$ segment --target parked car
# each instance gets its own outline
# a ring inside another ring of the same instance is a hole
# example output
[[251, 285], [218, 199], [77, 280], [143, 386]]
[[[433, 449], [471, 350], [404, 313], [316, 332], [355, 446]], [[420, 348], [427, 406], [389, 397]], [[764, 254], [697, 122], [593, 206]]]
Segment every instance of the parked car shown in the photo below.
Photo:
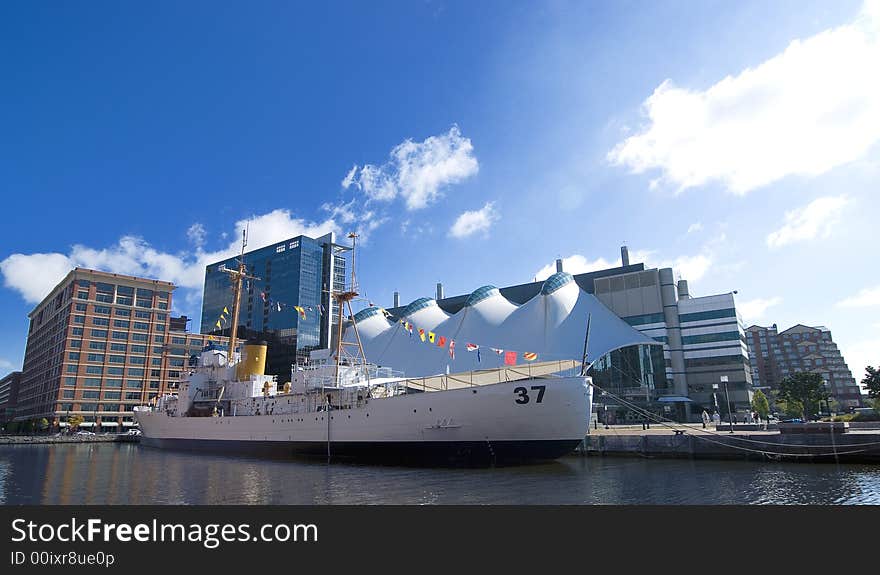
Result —
[[803, 420], [799, 418], [794, 418], [790, 419], [780, 420], [779, 423], [803, 423]]
[[95, 433], [88, 431], [82, 430], [83, 431], [78, 431], [74, 434], [76, 435], [81, 436], [91, 436], [95, 435]]
[[127, 433], [127, 435], [138, 436], [142, 435], [141, 431], [138, 429], [130, 429]]

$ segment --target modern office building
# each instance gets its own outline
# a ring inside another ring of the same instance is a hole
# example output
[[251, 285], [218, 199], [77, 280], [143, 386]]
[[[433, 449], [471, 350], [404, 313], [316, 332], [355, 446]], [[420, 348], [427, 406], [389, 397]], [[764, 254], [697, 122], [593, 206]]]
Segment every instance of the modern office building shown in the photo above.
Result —
[[[591, 373], [597, 385], [628, 401], [663, 413], [672, 419], [697, 421], [703, 409], [727, 412], [727, 396], [733, 411], [750, 409], [752, 394], [752, 380], [743, 322], [736, 311], [734, 293], [691, 298], [686, 280], [675, 281], [672, 268], [646, 268], [643, 263], [630, 264], [627, 247], [621, 249], [622, 266], [574, 275], [574, 280], [583, 291], [593, 295], [615, 314], [637, 330], [663, 345], [659, 346], [630, 346], [615, 350], [595, 360]], [[521, 305], [541, 292], [544, 282], [533, 282], [498, 289], [500, 295], [515, 304]], [[436, 305], [450, 315], [463, 308], [472, 294], [442, 298], [442, 285], [438, 283]], [[395, 306], [388, 311], [396, 316], [410, 314], [412, 307], [399, 305], [399, 294], [395, 292]], [[617, 412], [624, 417], [632, 417], [632, 412], [622, 408]], [[557, 260], [557, 273], [563, 272], [561, 260]], [[598, 395], [595, 401], [600, 404], [607, 400]]]
[[135, 405], [143, 405], [157, 395], [177, 388], [188, 357], [202, 348], [208, 337], [172, 330], [170, 312], [174, 285], [168, 282], [78, 268], [69, 273], [29, 315], [30, 323], [15, 421], [47, 419], [53, 427], [64, 427], [69, 415], [83, 416], [83, 427], [102, 428], [106, 431], [134, 425], [132, 410]]
[[751, 366], [754, 385], [766, 392], [777, 390], [782, 379], [798, 372], [819, 372], [828, 386], [828, 390], [842, 408], [862, 407], [861, 390], [835, 343], [828, 328], [821, 326], [811, 327], [800, 324], [778, 333], [777, 324], [767, 327], [752, 325], [746, 329], [747, 339], [751, 355]]
[[[244, 261], [249, 274], [259, 279], [247, 279], [243, 284], [240, 302], [239, 327], [252, 335], [276, 338], [292, 346], [296, 356], [307, 357], [309, 350], [328, 347], [335, 336], [334, 325], [338, 325], [338, 308], [331, 296], [332, 292], [343, 287], [346, 273], [346, 261], [343, 254], [351, 248], [335, 244], [334, 233], [314, 239], [304, 236], [298, 236], [244, 254]], [[201, 323], [201, 333], [229, 334], [231, 317], [222, 310], [232, 311], [232, 285], [226, 269], [237, 269], [237, 258], [233, 258], [209, 264], [206, 268]], [[307, 310], [304, 316], [295, 310], [294, 305]]]
[[13, 371], [0, 379], [0, 426], [5, 426], [7, 422], [12, 421], [14, 417], [17, 404], [17, 400], [21, 377], [21, 371]]

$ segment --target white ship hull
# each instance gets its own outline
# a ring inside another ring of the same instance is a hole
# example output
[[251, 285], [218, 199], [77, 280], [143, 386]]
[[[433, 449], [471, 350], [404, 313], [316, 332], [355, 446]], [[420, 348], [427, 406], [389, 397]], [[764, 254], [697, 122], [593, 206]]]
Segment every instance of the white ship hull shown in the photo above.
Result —
[[336, 459], [404, 461], [441, 461], [499, 462], [557, 458], [571, 452], [587, 434], [591, 404], [591, 388], [584, 377], [523, 380], [426, 393], [414, 393], [371, 399], [362, 405], [328, 411], [291, 411], [302, 396], [289, 394], [275, 396], [269, 414], [216, 417], [172, 416], [163, 411], [136, 411], [144, 445], [152, 447], [288, 455], [305, 455]]

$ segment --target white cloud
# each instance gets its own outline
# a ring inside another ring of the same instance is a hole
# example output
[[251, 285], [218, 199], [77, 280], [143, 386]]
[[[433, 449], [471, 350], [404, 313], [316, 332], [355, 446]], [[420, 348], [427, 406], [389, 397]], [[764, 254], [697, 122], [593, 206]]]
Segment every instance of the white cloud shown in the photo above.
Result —
[[847, 298], [836, 303], [836, 306], [841, 307], [867, 307], [880, 306], [880, 286], [862, 289], [857, 295]]
[[207, 236], [206, 228], [200, 223], [193, 223], [187, 231], [187, 238], [198, 248], [203, 247]]
[[691, 256], [680, 256], [671, 262], [666, 261], [657, 263], [652, 265], [659, 268], [666, 267], [671, 267], [678, 272], [681, 278], [690, 281], [697, 281], [706, 275], [713, 263], [713, 257], [706, 253], [702, 253]]
[[463, 239], [481, 231], [485, 236], [492, 224], [501, 218], [494, 207], [494, 202], [487, 202], [480, 210], [470, 211], [466, 211], [460, 214], [449, 230], [450, 236]]
[[805, 39], [792, 41], [783, 52], [734, 76], [728, 76], [703, 91], [676, 87], [669, 79], [660, 84], [643, 104], [649, 123], [643, 131], [625, 139], [608, 154], [608, 160], [638, 173], [653, 169], [662, 169], [663, 178], [682, 190], [718, 180], [734, 193], [743, 194], [790, 175], [815, 176], [863, 157], [880, 138], [880, 74], [876, 73], [880, 56], [880, 2], [870, 0], [854, 23], [825, 31]]
[[[715, 261], [709, 242], [698, 255], [680, 256], [672, 260], [656, 257], [654, 251], [644, 250], [629, 250], [629, 259], [631, 264], [638, 263], [643, 263], [649, 268], [672, 268], [681, 278], [691, 281], [696, 281], [704, 277]], [[604, 269], [621, 266], [623, 261], [619, 258], [612, 262], [601, 257], [591, 261], [581, 254], [575, 254], [563, 259], [563, 270], [574, 275]], [[556, 266], [554, 262], [544, 266], [534, 274], [536, 281], [541, 281], [556, 272]]]
[[[205, 265], [231, 257], [240, 252], [242, 232], [248, 226], [248, 252], [297, 235], [316, 237], [338, 229], [333, 219], [318, 223], [310, 222], [292, 216], [289, 210], [278, 209], [271, 212], [236, 222], [233, 241], [225, 248], [214, 252], [204, 252], [200, 246], [193, 252], [166, 253], [156, 250], [144, 239], [133, 236], [124, 236], [113, 246], [102, 248], [74, 245], [68, 254], [12, 254], [0, 263], [5, 286], [17, 290], [28, 303], [39, 303], [73, 267], [83, 267], [97, 270], [169, 281], [184, 289], [201, 290], [203, 286]], [[183, 294], [187, 302], [200, 301], [200, 296], [196, 298]]]
[[857, 342], [851, 345], [840, 345], [842, 355], [845, 361], [857, 383], [861, 387], [861, 381], [865, 374], [865, 367], [869, 365], [876, 367], [880, 366], [880, 339], [874, 339]]
[[768, 308], [775, 306], [782, 302], [782, 298], [778, 297], [773, 297], [768, 299], [760, 298], [745, 300], [737, 302], [736, 306], [740, 314], [747, 323], [755, 323], [764, 318], [764, 314]]
[[4, 358], [0, 358], [0, 370], [14, 370], [15, 367], [12, 362]]
[[698, 232], [703, 230], [703, 226], [701, 222], [695, 222], [689, 226], [686, 233], [689, 234]]
[[391, 149], [389, 161], [380, 166], [369, 164], [359, 167], [355, 165], [341, 183], [346, 189], [353, 184], [363, 191], [370, 201], [391, 201], [399, 195], [404, 199], [408, 210], [423, 209], [441, 197], [444, 186], [460, 182], [477, 173], [479, 168], [478, 161], [474, 155], [471, 140], [462, 136], [458, 127], [454, 126], [445, 134], [429, 137], [421, 143], [408, 139]]
[[[614, 261], [609, 261], [602, 257], [592, 260], [587, 259], [584, 255], [576, 254], [562, 259], [563, 271], [574, 275], [621, 266], [622, 262], [621, 257]], [[555, 261], [544, 266], [534, 274], [535, 281], [543, 281], [557, 271]], [[647, 251], [629, 250], [630, 263], [645, 262], [653, 252]]]
[[357, 170], [358, 170], [358, 167], [355, 163], [342, 181], [341, 184], [344, 189], [347, 189], [353, 184]]
[[27, 302], [36, 303], [42, 300], [51, 290], [74, 267], [66, 255], [55, 253], [36, 253], [31, 255], [17, 254], [12, 254], [0, 262], [0, 270], [4, 278], [4, 286], [18, 291]]
[[828, 196], [818, 198], [805, 206], [785, 213], [785, 224], [779, 229], [770, 233], [766, 239], [767, 245], [772, 248], [777, 248], [792, 243], [812, 239], [818, 236], [829, 237], [832, 231], [838, 224], [842, 211], [849, 201], [846, 196]]

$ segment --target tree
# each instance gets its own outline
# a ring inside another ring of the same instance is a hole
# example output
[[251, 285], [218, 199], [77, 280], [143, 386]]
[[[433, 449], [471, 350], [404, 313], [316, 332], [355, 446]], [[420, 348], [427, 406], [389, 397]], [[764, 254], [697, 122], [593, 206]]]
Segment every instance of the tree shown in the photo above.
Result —
[[767, 420], [770, 413], [769, 402], [765, 394], [760, 390], [756, 390], [752, 400], [752, 408], [758, 415], [762, 419]]
[[83, 417], [79, 415], [72, 415], [67, 417], [67, 422], [71, 431], [75, 431], [78, 426], [85, 421]]
[[867, 366], [865, 369], [866, 373], [865, 377], [861, 380], [861, 384], [868, 389], [868, 396], [873, 399], [880, 398], [880, 369], [876, 369], [872, 366]]
[[822, 376], [818, 373], [808, 372], [798, 372], [782, 380], [776, 397], [786, 402], [799, 402], [801, 406], [801, 418], [806, 421], [807, 412], [813, 413], [821, 400], [826, 400], [829, 395], [824, 388]]
[[41, 418], [39, 422], [39, 429], [44, 432], [48, 429], [49, 425], [49, 422], [47, 418]]

